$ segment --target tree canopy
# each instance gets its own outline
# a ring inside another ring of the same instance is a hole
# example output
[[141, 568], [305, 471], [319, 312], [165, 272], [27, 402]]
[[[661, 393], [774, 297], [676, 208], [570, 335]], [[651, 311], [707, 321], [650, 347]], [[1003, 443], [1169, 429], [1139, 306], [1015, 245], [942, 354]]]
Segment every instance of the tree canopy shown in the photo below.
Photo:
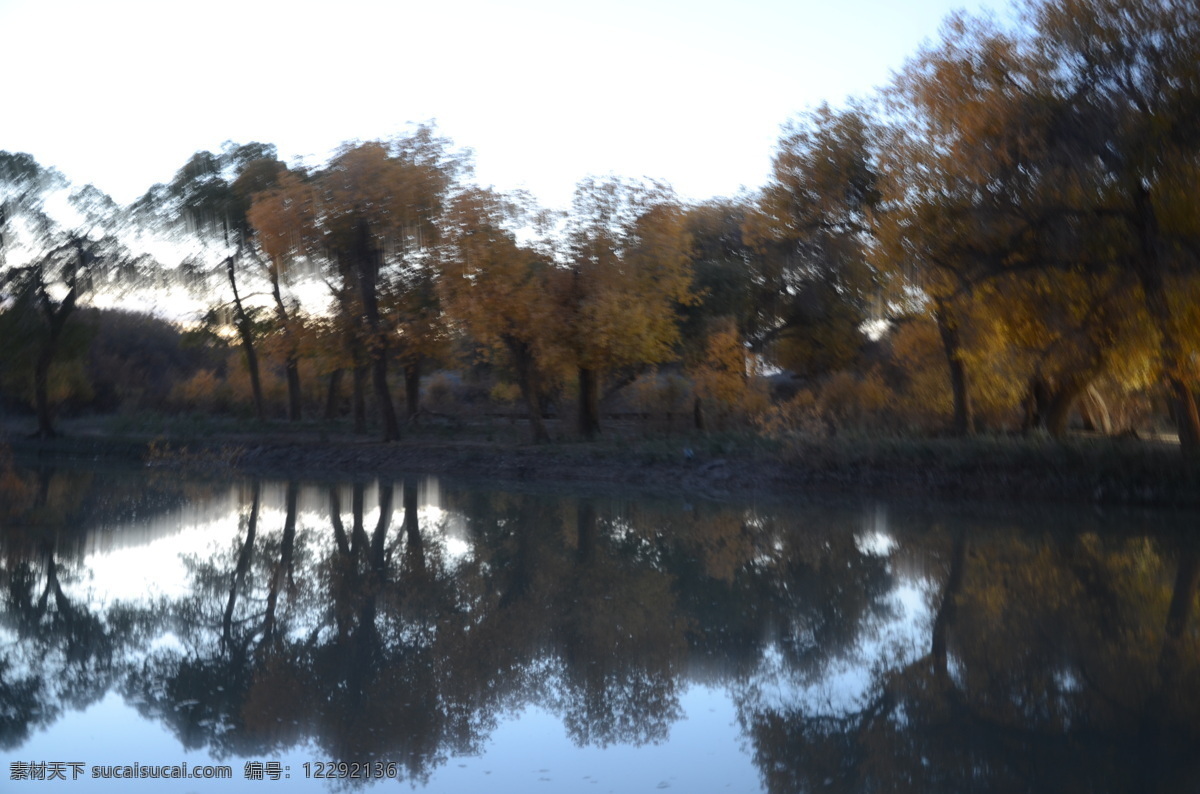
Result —
[[[471, 378], [487, 370], [495, 395], [520, 392], [533, 440], [543, 441], [559, 400], [577, 399], [578, 431], [588, 438], [600, 429], [601, 406], [632, 382], [674, 411], [681, 383], [701, 425], [701, 402], [720, 370], [726, 398], [762, 371], [788, 371], [797, 400], [775, 417], [815, 411], [842, 425], [852, 402], [877, 415], [872, 428], [931, 428], [960, 434], [1017, 427], [1063, 436], [1075, 409], [1086, 404], [1084, 424], [1109, 413], [1104, 401], [1143, 402], [1153, 416], [1169, 414], [1185, 450], [1200, 449], [1196, 390], [1200, 368], [1200, 12], [1185, 0], [1050, 0], [1025, 3], [1016, 23], [955, 13], [877, 95], [809, 109], [784, 126], [765, 185], [736, 197], [687, 203], [662, 182], [613, 176], [584, 178], [565, 213], [541, 211], [527, 195], [506, 195], [473, 181], [471, 155], [426, 123], [387, 139], [347, 142], [324, 162], [282, 162], [271, 143], [231, 143], [189, 156], [174, 177], [124, 208], [93, 187], [77, 188], [27, 154], [0, 152], [0, 243], [4, 308], [13, 329], [38, 330], [52, 354], [24, 356], [30, 384], [49, 379], [65, 324], [81, 297], [133, 271], [142, 240], [169, 237], [178, 253], [172, 273], [189, 277], [208, 302], [210, 329], [236, 341], [242, 359], [204, 377], [245, 381], [257, 419], [274, 417], [284, 389], [289, 420], [314, 412], [316, 376], [328, 376], [326, 416], [339, 413], [342, 372], [352, 374], [355, 428], [365, 432], [368, 382], [384, 440], [401, 435], [393, 381], [402, 369], [407, 419], [422, 416], [422, 374], [440, 368]], [[49, 434], [50, 398], [38, 397], [41, 431]], [[744, 422], [762, 424], [763, 405], [744, 408]]]

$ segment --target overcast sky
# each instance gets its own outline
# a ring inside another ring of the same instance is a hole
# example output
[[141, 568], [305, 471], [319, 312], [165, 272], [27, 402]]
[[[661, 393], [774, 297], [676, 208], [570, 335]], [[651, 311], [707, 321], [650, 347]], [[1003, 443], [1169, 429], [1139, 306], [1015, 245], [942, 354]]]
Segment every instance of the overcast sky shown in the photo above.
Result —
[[565, 206], [582, 176], [610, 174], [666, 179], [686, 198], [701, 199], [763, 185], [782, 124], [807, 108], [869, 94], [937, 31], [948, 12], [965, 5], [947, 0], [858, 2], [614, 0], [589, 4], [537, 0], [432, 2], [210, 0], [204, 3], [128, 0], [0, 0], [0, 65], [4, 78], [0, 149], [26, 152], [78, 183], [92, 182], [122, 202], [133, 200], [155, 182], [165, 181], [198, 149], [217, 149], [224, 140], [274, 142], [284, 159], [323, 160], [340, 142], [391, 136], [413, 122], [436, 119], [442, 133], [476, 152], [477, 181], [504, 189], [525, 187], [547, 206]]

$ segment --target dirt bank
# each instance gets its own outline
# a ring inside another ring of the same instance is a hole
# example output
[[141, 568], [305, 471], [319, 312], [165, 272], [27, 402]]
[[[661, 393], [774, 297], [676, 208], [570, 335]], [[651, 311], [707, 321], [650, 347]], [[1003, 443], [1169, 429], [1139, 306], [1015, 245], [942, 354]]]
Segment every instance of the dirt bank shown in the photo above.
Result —
[[412, 434], [400, 443], [382, 444], [355, 436], [324, 432], [207, 432], [202, 439], [178, 434], [117, 433], [91, 427], [54, 440], [35, 440], [9, 432], [6, 442], [20, 464], [81, 460], [185, 469], [195, 473], [320, 479], [431, 474], [494, 482], [694, 494], [721, 497], [788, 497], [835, 491], [936, 499], [960, 498], [1200, 508], [1200, 463], [1185, 459], [1174, 445], [1135, 440], [1077, 439], [1067, 443], [1025, 438], [939, 439], [832, 439], [769, 441], [748, 436], [681, 436], [653, 439], [618, 436], [592, 442], [570, 441], [536, 446], [470, 434]]

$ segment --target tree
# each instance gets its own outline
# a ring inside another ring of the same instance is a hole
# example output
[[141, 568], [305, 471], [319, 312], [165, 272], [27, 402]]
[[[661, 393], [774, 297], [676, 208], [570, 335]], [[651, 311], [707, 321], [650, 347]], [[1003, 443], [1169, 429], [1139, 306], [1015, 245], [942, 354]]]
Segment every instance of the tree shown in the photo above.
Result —
[[[77, 307], [97, 290], [132, 282], [146, 261], [133, 256], [118, 238], [123, 221], [118, 206], [107, 196], [91, 186], [72, 190], [57, 172], [40, 167], [30, 155], [0, 152], [0, 189], [5, 199], [0, 217], [0, 251], [5, 268], [0, 274], [0, 302], [11, 325], [26, 335], [27, 352], [32, 352], [31, 376], [38, 423], [37, 436], [45, 438], [56, 436], [50, 394], [51, 369], [62, 354]], [[59, 219], [47, 207], [47, 198], [56, 193], [66, 194], [67, 208]]]
[[[686, 366], [694, 373], [701, 372], [693, 398], [693, 423], [696, 429], [705, 429], [703, 398], [710, 395], [701, 381], [721, 371], [727, 385], [733, 387], [724, 396], [744, 392], [746, 369], [744, 343], [761, 328], [756, 281], [764, 266], [761, 256], [747, 243], [744, 233], [747, 218], [754, 210], [747, 198], [711, 200], [688, 208], [685, 213], [685, 228], [690, 240], [689, 257], [695, 301], [681, 308], [681, 353]], [[724, 366], [712, 367], [710, 351], [714, 346], [725, 353]]]
[[1024, 136], [1018, 119], [1036, 117], [1039, 106], [1025, 79], [1025, 62], [1018, 42], [985, 22], [954, 15], [947, 23], [940, 42], [921, 51], [900, 73], [886, 94], [893, 118], [882, 153], [883, 210], [877, 218], [875, 260], [893, 284], [892, 299], [906, 310], [914, 304], [929, 313], [937, 324], [953, 394], [953, 431], [960, 436], [975, 432], [975, 417], [965, 336], [973, 308], [971, 290], [986, 279], [1036, 260], [1024, 235], [1030, 228], [1019, 199], [1035, 191], [1037, 180], [1016, 165], [1028, 149], [1040, 145], [1036, 137]]
[[1173, 398], [1182, 448], [1190, 453], [1200, 450], [1200, 422], [1194, 394], [1197, 335], [1183, 322], [1189, 307], [1174, 298], [1187, 292], [1186, 283], [1200, 277], [1200, 197], [1195, 189], [1200, 175], [1200, 8], [1185, 0], [1055, 0], [1027, 10], [1036, 33], [1030, 45], [1054, 109], [1044, 120], [1050, 145], [1040, 163], [1058, 184], [1085, 186], [1081, 191], [1058, 190], [1064, 206], [1049, 229], [1062, 246], [1086, 245], [1100, 266], [1114, 267], [1133, 276], [1157, 336], [1162, 375]]
[[[912, 61], [891, 90], [898, 116], [910, 134], [902, 137], [915, 145], [897, 147], [898, 185], [893, 191], [892, 257], [923, 270], [922, 286], [936, 311], [952, 317], [965, 294], [981, 281], [1056, 270], [1063, 275], [1031, 277], [1060, 290], [1063, 305], [1090, 301], [1097, 306], [1120, 304], [1122, 294], [1136, 294], [1153, 334], [1161, 372], [1174, 401], [1184, 449], [1200, 445], [1200, 425], [1190, 384], [1197, 378], [1190, 361], [1199, 342], [1189, 322], [1188, 295], [1199, 271], [1200, 225], [1196, 221], [1197, 108], [1200, 104], [1196, 41], [1200, 18], [1194, 4], [1164, 0], [1060, 0], [1027, 7], [1028, 29], [1011, 35], [982, 20], [952, 17], [940, 43]], [[1085, 362], [1069, 377], [1060, 402], [1069, 406], [1071, 393], [1087, 380], [1093, 363]], [[1097, 349], [1112, 349], [1108, 328], [1100, 323], [1087, 328]], [[952, 370], [955, 324], [943, 322]], [[1096, 283], [1111, 284], [1111, 296], [1097, 295]]]
[[[158, 224], [190, 252], [183, 266], [195, 284], [205, 288], [215, 278], [226, 281], [230, 290], [232, 321], [243, 351], [250, 380], [256, 415], [261, 422], [267, 416], [261, 381], [258, 344], [259, 326], [251, 294], [244, 293], [247, 278], [257, 274], [270, 277], [278, 307], [283, 307], [277, 271], [272, 261], [264, 265], [256, 256], [248, 214], [254, 194], [272, 187], [285, 169], [272, 145], [257, 143], [237, 145], [228, 141], [218, 155], [205, 150], [194, 154], [167, 185], [155, 185], [133, 207], [144, 224]], [[299, 384], [293, 360], [288, 361], [289, 393], [297, 408]], [[248, 267], [248, 262], [257, 262], [257, 267]]]
[[756, 351], [775, 343], [780, 364], [807, 374], [818, 374], [840, 368], [854, 358], [863, 339], [861, 331], [876, 291], [875, 273], [866, 257], [872, 229], [871, 218], [880, 200], [877, 169], [872, 149], [875, 132], [866, 111], [858, 106], [836, 112], [825, 105], [790, 124], [775, 153], [771, 180], [762, 191], [754, 211], [747, 216], [744, 228], [745, 241], [761, 256], [755, 278], [756, 316], [747, 333]]
[[[449, 140], [439, 137], [431, 126], [422, 126], [389, 142], [376, 141], [344, 146], [327, 167], [311, 175], [312, 210], [303, 209], [306, 199], [297, 201], [294, 212], [272, 232], [274, 256], [304, 256], [322, 266], [330, 278], [341, 311], [353, 321], [369, 364], [385, 442], [399, 439], [399, 426], [388, 381], [388, 367], [398, 325], [397, 317], [388, 311], [399, 306], [408, 289], [431, 265], [429, 260], [439, 231], [436, 221], [455, 181], [469, 167], [464, 155], [451, 153]], [[282, 194], [263, 201], [286, 201]], [[263, 218], [270, 213], [264, 202]]]
[[599, 431], [599, 385], [604, 374], [620, 368], [657, 363], [671, 359], [679, 339], [678, 310], [693, 301], [684, 213], [665, 185], [587, 179], [577, 189], [567, 231], [568, 267], [556, 273], [556, 295], [567, 331], [562, 341], [579, 379], [579, 432], [589, 438]]
[[[996, 329], [1007, 349], [1007, 357], [1024, 382], [1017, 399], [1024, 399], [1024, 429], [1042, 428], [1058, 439], [1065, 434], [1072, 407], [1082, 400], [1087, 404], [1096, 403], [1094, 383], [1105, 377], [1125, 389], [1145, 389], [1153, 383], [1147, 364], [1156, 357], [1149, 341], [1154, 334], [1132, 284], [1120, 272], [1087, 273], [1080, 270], [1051, 269], [998, 278], [978, 289], [974, 315]], [[967, 354], [976, 373], [985, 373], [989, 363], [972, 350]]]
[[312, 188], [302, 177], [273, 160], [261, 159], [251, 164], [232, 185], [236, 196], [250, 200], [247, 220], [261, 253], [273, 300], [275, 319], [283, 338], [283, 353], [288, 390], [288, 416], [291, 421], [299, 421], [302, 416], [301, 387], [299, 373], [300, 341], [303, 335], [303, 323], [300, 317], [300, 304], [298, 298], [285, 299], [282, 286], [285, 275], [296, 267], [299, 249], [292, 238], [299, 230], [310, 229], [315, 208], [315, 198]]
[[421, 410], [420, 383], [423, 370], [431, 362], [436, 362], [449, 352], [451, 339], [438, 288], [436, 266], [424, 264], [403, 268], [390, 283], [381, 301], [382, 310], [391, 320], [397, 340], [397, 357], [403, 369], [405, 384], [405, 405], [406, 419], [410, 424], [417, 421]]
[[454, 323], [460, 324], [487, 357], [506, 356], [512, 365], [528, 412], [532, 441], [537, 444], [550, 440], [542, 419], [542, 392], [549, 361], [556, 355], [555, 342], [563, 332], [546, 289], [551, 260], [530, 247], [521, 245], [509, 227], [511, 219], [524, 217], [526, 210], [519, 201], [485, 189], [469, 188], [454, 196], [445, 215], [443, 231], [444, 250], [439, 257], [440, 276], [438, 283], [443, 302]]

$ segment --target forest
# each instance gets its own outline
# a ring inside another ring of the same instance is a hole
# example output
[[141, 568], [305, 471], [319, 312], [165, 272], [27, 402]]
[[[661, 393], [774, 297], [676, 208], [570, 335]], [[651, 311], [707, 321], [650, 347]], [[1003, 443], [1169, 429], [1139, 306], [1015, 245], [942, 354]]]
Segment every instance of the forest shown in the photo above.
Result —
[[[50, 438], [70, 415], [230, 415], [283, 428], [333, 422], [391, 443], [423, 423], [518, 416], [530, 442], [598, 436], [610, 422], [634, 417], [654, 433], [735, 429], [765, 436], [1041, 434], [1057, 439], [1079, 430], [1110, 435], [1177, 433], [1185, 455], [1200, 449], [1196, 388], [1200, 375], [1200, 6], [1189, 0], [1052, 0], [1028, 4], [1010, 27], [991, 17], [955, 15], [875, 94], [809, 110], [785, 124], [766, 185], [736, 196], [686, 202], [663, 182], [604, 175], [580, 182], [569, 211], [545, 210], [529, 194], [505, 194], [473, 182], [471, 155], [426, 122], [386, 140], [346, 142], [326, 163], [285, 163], [271, 143], [233, 143], [186, 157], [174, 177], [125, 206], [22, 153], [0, 152], [0, 410]], [[204, 312], [187, 317], [135, 311], [146, 294], [204, 302]]]

